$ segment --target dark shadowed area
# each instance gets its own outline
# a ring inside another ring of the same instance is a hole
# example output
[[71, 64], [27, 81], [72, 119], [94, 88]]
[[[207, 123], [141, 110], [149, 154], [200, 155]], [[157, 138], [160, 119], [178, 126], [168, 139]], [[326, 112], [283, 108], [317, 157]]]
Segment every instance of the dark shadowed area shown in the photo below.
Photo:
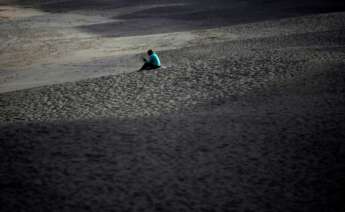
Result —
[[279, 0], [275, 1], [265, 0], [168, 0], [75, 0], [54, 1], [56, 0], [19, 0], [15, 1], [7, 1], [19, 5], [37, 8], [44, 11], [56, 13], [71, 12], [87, 14], [89, 12], [101, 15], [105, 13], [111, 14], [112, 10], [123, 8], [138, 7], [143, 7], [141, 9], [129, 14], [112, 16], [116, 21], [108, 23], [103, 23], [79, 27], [84, 31], [112, 37], [123, 36], [131, 36], [171, 32], [210, 28], [225, 26], [243, 23], [249, 23], [267, 20], [305, 15], [309, 14], [333, 12], [345, 10], [345, 5], [342, 0], [306, 0], [302, 1], [294, 0]]

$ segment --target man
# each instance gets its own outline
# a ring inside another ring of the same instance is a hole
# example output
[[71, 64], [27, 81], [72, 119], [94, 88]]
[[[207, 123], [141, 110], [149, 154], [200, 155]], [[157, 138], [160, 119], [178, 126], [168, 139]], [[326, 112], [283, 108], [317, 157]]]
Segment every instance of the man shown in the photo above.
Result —
[[157, 54], [150, 49], [150, 50], [147, 51], [147, 52], [149, 59], [148, 61], [146, 58], [143, 58], [144, 62], [145, 62], [141, 69], [139, 71], [145, 70], [149, 70], [156, 69], [160, 68], [161, 66], [160, 60]]

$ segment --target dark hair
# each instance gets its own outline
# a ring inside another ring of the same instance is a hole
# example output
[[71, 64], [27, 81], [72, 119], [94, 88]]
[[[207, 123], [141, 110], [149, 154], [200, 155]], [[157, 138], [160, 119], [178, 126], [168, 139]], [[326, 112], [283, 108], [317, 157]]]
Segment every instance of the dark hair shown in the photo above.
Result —
[[151, 49], [150, 48], [147, 52], [148, 55], [152, 55], [153, 54], [153, 50]]

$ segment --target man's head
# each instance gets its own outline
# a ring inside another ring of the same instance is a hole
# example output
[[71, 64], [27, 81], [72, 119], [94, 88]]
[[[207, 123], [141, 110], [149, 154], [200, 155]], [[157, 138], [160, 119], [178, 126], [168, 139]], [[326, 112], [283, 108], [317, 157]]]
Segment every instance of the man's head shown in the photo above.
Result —
[[153, 50], [151, 49], [147, 51], [147, 53], [150, 57], [153, 53]]

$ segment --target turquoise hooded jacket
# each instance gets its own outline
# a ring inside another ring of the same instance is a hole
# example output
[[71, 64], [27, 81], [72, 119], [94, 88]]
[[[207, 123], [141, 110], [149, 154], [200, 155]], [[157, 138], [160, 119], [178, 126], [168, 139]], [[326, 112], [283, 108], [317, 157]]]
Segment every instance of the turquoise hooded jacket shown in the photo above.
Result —
[[161, 66], [161, 63], [159, 58], [157, 54], [155, 52], [149, 57], [149, 61], [152, 65], [153, 64], [157, 66]]

